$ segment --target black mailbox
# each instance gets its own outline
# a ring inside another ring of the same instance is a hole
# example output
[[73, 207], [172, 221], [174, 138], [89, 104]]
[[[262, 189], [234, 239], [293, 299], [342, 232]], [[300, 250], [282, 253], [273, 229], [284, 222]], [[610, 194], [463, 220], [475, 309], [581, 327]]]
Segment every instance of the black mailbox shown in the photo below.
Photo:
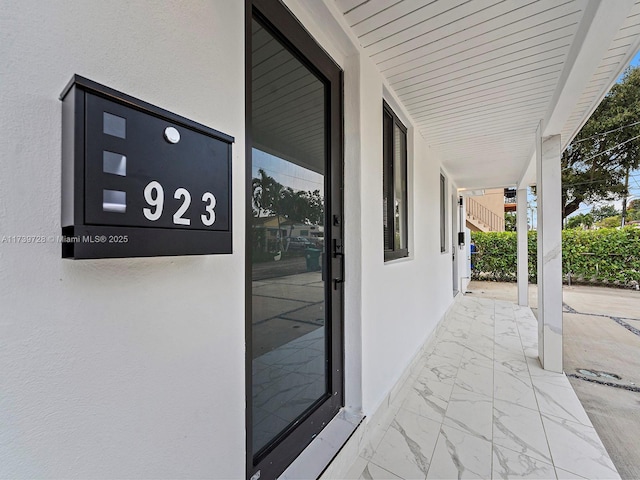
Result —
[[232, 137], [82, 77], [75, 75], [61, 95], [62, 106], [62, 257], [76, 259], [232, 253], [231, 213], [231, 157]]

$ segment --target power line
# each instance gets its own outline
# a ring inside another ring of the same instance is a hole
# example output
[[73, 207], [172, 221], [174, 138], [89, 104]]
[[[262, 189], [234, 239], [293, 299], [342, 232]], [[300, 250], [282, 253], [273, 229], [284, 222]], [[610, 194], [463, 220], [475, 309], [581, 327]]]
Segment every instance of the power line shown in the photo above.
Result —
[[[640, 138], [640, 135], [639, 135], [632, 138], [618, 144], [604, 151], [592, 156], [582, 160], [579, 161], [581, 162], [586, 162], [592, 159], [605, 154], [623, 145], [639, 138]], [[565, 171], [570, 169], [572, 167], [568, 166], [562, 169], [562, 171]]]
[[640, 138], [640, 135], [638, 135], [618, 144], [602, 152], [582, 160], [582, 162], [586, 162], [592, 159], [605, 154], [606, 153], [610, 152], [615, 149], [623, 145], [639, 138]]
[[597, 133], [589, 137], [575, 141], [572, 142], [572, 144], [575, 144], [583, 142], [591, 139], [597, 137], [618, 131], [623, 129], [626, 128], [640, 124], [640, 121], [638, 121], [621, 127], [600, 133]]
[[570, 215], [572, 215], [575, 213], [580, 213], [584, 211], [592, 211], [590, 210], [594, 208], [593, 206], [588, 206], [587, 204], [587, 206], [580, 208], [571, 213]]
[[[639, 173], [631, 174], [630, 173], [629, 178], [632, 179], [640, 178], [640, 171], [637, 172]], [[570, 182], [563, 182], [563, 184], [573, 184]], [[593, 180], [597, 182], [603, 181], [605, 180]]]
[[[599, 180], [594, 180], [582, 182], [577, 182], [573, 183], [569, 182], [563, 182], [563, 187], [566, 186], [574, 186], [591, 184], [598, 183], [607, 183], [603, 180], [597, 179]], [[630, 175], [629, 177], [635, 180], [637, 179], [635, 178], [640, 178], [640, 174], [636, 174], [638, 175]]]

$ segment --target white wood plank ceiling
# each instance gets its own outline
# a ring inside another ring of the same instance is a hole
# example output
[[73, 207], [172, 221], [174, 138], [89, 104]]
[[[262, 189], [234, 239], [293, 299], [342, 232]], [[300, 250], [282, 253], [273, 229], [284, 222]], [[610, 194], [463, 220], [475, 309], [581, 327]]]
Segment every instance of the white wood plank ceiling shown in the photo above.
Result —
[[[514, 185], [531, 159], [536, 127], [550, 110], [588, 2], [582, 0], [334, 0], [366, 53], [374, 61], [432, 149], [438, 150], [446, 168], [459, 185], [469, 188]], [[610, 85], [612, 76], [620, 69], [620, 62], [629, 58], [629, 50], [638, 46], [640, 16], [630, 16], [590, 83], [562, 133], [567, 139], [573, 135]]]
[[324, 121], [325, 85], [287, 50], [266, 30], [254, 20], [252, 24], [252, 100], [253, 144], [259, 149], [316, 172], [324, 173], [325, 138]]

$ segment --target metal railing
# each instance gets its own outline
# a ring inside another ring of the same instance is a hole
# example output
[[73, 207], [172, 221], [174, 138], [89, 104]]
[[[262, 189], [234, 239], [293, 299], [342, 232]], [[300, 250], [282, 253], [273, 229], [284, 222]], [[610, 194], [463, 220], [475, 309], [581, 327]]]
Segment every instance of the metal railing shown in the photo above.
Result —
[[471, 221], [476, 220], [482, 223], [490, 231], [504, 231], [504, 216], [497, 215], [497, 214], [478, 202], [469, 196], [467, 199], [467, 208], [466, 212], [467, 216], [471, 218]]

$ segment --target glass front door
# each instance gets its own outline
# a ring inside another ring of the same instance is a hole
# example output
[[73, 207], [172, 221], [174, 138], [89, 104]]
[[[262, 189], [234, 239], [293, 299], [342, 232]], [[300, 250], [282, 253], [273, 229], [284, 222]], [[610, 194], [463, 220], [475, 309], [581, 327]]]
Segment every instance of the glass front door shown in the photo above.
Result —
[[[254, 0], [250, 28], [250, 70], [247, 81], [250, 120], [248, 127], [249, 140], [247, 237], [248, 245], [248, 354], [248, 425], [249, 477], [260, 471], [260, 478], [276, 476], [288, 465], [334, 415], [342, 404], [342, 347], [341, 330], [343, 257], [342, 253], [340, 139], [340, 71], [301, 28], [292, 32], [291, 14], [281, 5], [269, 1], [264, 7]], [[281, 32], [294, 35], [298, 44], [284, 37]]]

